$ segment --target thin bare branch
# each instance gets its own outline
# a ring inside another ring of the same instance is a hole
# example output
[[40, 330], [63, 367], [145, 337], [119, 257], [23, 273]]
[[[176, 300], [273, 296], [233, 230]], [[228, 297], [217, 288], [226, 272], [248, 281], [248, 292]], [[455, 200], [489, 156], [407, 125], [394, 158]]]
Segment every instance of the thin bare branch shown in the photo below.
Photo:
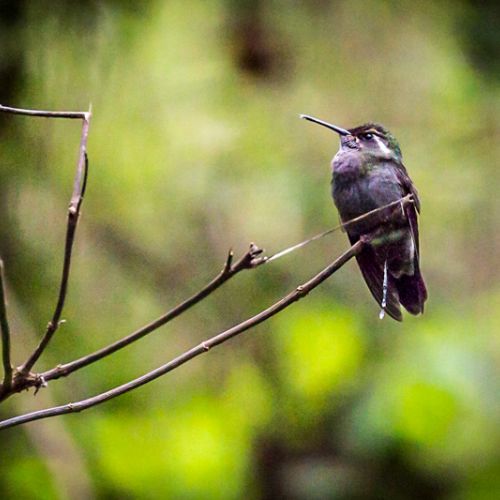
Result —
[[65, 364], [59, 364], [54, 368], [42, 373], [25, 373], [17, 372], [11, 387], [7, 388], [0, 384], [0, 402], [18, 392], [34, 387], [38, 390], [46, 385], [48, 381], [66, 376], [75, 371], [106, 357], [138, 340], [169, 322], [205, 298], [237, 274], [246, 269], [251, 269], [262, 263], [261, 256], [263, 250], [252, 243], [247, 251], [237, 262], [233, 264], [234, 256], [233, 250], [229, 251], [223, 268], [219, 274], [201, 290], [152, 322], [123, 338], [86, 356]]
[[100, 404], [133, 390], [154, 380], [179, 367], [185, 363], [253, 327], [265, 321], [291, 305], [305, 296], [339, 269], [347, 262], [361, 251], [367, 240], [361, 239], [334, 261], [311, 279], [298, 287], [273, 305], [249, 319], [203, 342], [156, 369], [151, 371], [136, 379], [93, 397], [73, 403], [34, 412], [8, 419], [0, 422], [0, 430], [37, 420], [65, 414], [79, 412]]
[[4, 279], [4, 264], [2, 259], [0, 257], [0, 325], [2, 344], [2, 358], [4, 373], [4, 377], [2, 385], [2, 390], [8, 390], [12, 387], [13, 371], [11, 360], [10, 331], [7, 317], [6, 298]]
[[16, 372], [12, 386], [8, 389], [0, 384], [0, 402], [17, 392], [29, 389], [31, 387], [35, 387], [37, 392], [40, 388], [45, 386], [48, 381], [64, 377], [105, 357], [110, 355], [140, 339], [169, 322], [193, 306], [213, 292], [229, 279], [242, 270], [256, 267], [276, 259], [304, 246], [313, 241], [329, 234], [336, 230], [344, 228], [353, 223], [358, 222], [395, 205], [412, 203], [411, 194], [399, 200], [373, 210], [302, 242], [279, 252], [270, 257], [262, 256], [262, 250], [253, 244], [250, 245], [250, 249], [237, 263], [233, 265], [233, 251], [229, 252], [223, 268], [219, 275], [215, 278], [201, 290], [157, 319], [125, 337], [92, 353], [65, 364], [60, 364], [53, 368], [42, 373], [26, 373]]
[[0, 112], [19, 115], [30, 116], [34, 117], [55, 118], [76, 119], [80, 119], [84, 120], [88, 119], [89, 112], [84, 112], [76, 111], [78, 112], [68, 111], [52, 111], [38, 110], [24, 109], [5, 106], [0, 104]]
[[187, 299], [166, 313], [150, 323], [140, 328], [136, 331], [121, 339], [88, 355], [68, 363], [60, 365], [39, 375], [46, 381], [66, 376], [73, 372], [112, 354], [151, 333], [172, 320], [198, 303], [212, 293], [231, 278], [241, 271], [255, 267], [254, 262], [263, 251], [252, 244], [247, 253], [240, 258], [237, 262], [233, 264], [233, 251], [229, 252], [226, 261], [222, 270], [214, 279], [198, 292]]
[[20, 374], [27, 374], [32, 368], [42, 354], [60, 325], [62, 312], [64, 307], [68, 285], [71, 266], [72, 251], [82, 202], [85, 189], [88, 172], [88, 166], [87, 145], [91, 114], [91, 111], [78, 113], [62, 112], [49, 112], [22, 110], [16, 110], [21, 114], [27, 114], [33, 116], [37, 116], [75, 118], [80, 118], [83, 120], [79, 152], [73, 190], [68, 209], [66, 235], [63, 266], [57, 303], [52, 317], [47, 326], [45, 333], [37, 347], [20, 369]]
[[44, 382], [66, 376], [73, 372], [112, 354], [138, 340], [172, 320], [210, 294], [238, 272], [244, 269], [252, 268], [272, 261], [304, 246], [309, 243], [326, 235], [372, 216], [394, 206], [413, 202], [410, 194], [404, 197], [386, 205], [365, 213], [338, 226], [313, 237], [303, 242], [281, 251], [268, 258], [264, 256], [258, 257], [263, 252], [252, 244], [248, 252], [236, 264], [232, 265], [233, 253], [229, 252], [224, 268], [216, 278], [200, 291], [157, 319], [125, 337], [95, 352], [68, 363], [62, 364], [39, 375]]
[[389, 208], [399, 205], [405, 206], [409, 203], [413, 203], [413, 199], [411, 194], [409, 194], [404, 197], [381, 207], [374, 209], [359, 216], [344, 222], [332, 228], [307, 239], [297, 244], [295, 244], [268, 257], [263, 257], [264, 263], [269, 263], [297, 250], [311, 243], [312, 242], [322, 238], [339, 230], [345, 230], [345, 228], [368, 218]]

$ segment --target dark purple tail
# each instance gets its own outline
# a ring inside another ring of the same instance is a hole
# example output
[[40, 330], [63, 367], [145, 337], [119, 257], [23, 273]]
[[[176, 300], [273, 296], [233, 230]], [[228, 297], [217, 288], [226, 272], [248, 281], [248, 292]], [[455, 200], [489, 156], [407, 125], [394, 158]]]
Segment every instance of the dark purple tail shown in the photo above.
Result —
[[426, 287], [418, 266], [418, 262], [416, 262], [417, 266], [413, 275], [403, 275], [395, 281], [399, 296], [400, 303], [412, 314], [416, 315], [424, 312], [424, 303], [427, 298], [427, 292]]

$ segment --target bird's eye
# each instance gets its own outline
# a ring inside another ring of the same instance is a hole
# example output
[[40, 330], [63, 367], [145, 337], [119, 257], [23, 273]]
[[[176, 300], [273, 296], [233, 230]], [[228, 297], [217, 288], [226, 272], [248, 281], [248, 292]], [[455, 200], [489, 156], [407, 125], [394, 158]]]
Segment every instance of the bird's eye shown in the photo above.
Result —
[[373, 134], [371, 133], [366, 133], [362, 135], [363, 139], [370, 140], [373, 138]]

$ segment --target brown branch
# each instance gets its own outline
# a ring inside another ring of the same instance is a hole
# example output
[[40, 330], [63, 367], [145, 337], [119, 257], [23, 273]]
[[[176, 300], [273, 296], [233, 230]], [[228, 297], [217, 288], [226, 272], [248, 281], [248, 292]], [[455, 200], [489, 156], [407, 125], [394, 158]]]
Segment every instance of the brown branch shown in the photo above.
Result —
[[247, 253], [240, 258], [237, 262], [233, 264], [233, 251], [229, 252], [223, 269], [215, 278], [202, 289], [166, 313], [150, 323], [140, 328], [136, 331], [121, 339], [88, 355], [68, 363], [60, 365], [39, 375], [46, 381], [66, 376], [73, 372], [112, 354], [138, 340], [169, 322], [205, 298], [242, 270], [254, 268], [259, 261], [259, 255], [263, 252], [252, 243]]
[[47, 326], [45, 333], [38, 346], [19, 370], [21, 374], [27, 375], [46, 348], [55, 333], [59, 327], [67, 293], [70, 271], [73, 245], [87, 178], [88, 168], [87, 146], [91, 112], [54, 112], [22, 110], [1, 107], [3, 110], [7, 109], [18, 114], [25, 114], [31, 116], [39, 116], [57, 118], [79, 118], [83, 120], [79, 152], [73, 190], [68, 209], [67, 225], [63, 266], [57, 303], [52, 317]]
[[233, 253], [229, 252], [225, 265], [220, 274], [201, 290], [152, 322], [123, 338], [90, 354], [65, 364], [60, 364], [53, 368], [41, 373], [23, 373], [19, 371], [14, 372], [14, 381], [8, 389], [0, 383], [0, 402], [14, 394], [35, 386], [37, 391], [50, 380], [61, 378], [110, 355], [140, 339], [169, 322], [193, 306], [213, 292], [228, 280], [243, 269], [255, 268], [259, 265], [270, 262], [338, 229], [342, 229], [352, 223], [360, 221], [397, 204], [405, 205], [413, 202], [410, 194], [400, 199], [386, 205], [373, 210], [302, 242], [277, 253], [270, 257], [261, 256], [262, 250], [251, 243], [249, 250], [237, 263], [233, 264]]
[[162, 376], [198, 356], [272, 317], [306, 295], [334, 273], [353, 257], [359, 253], [367, 242], [363, 237], [338, 258], [311, 279], [298, 287], [273, 305], [249, 319], [203, 342], [163, 365], [134, 380], [93, 397], [73, 403], [34, 412], [0, 421], [0, 430], [32, 421], [70, 413], [80, 412], [131, 391]]
[[13, 384], [8, 388], [0, 384], [0, 402], [14, 394], [35, 386], [36, 392], [50, 380], [58, 379], [114, 353], [138, 340], [169, 322], [192, 307], [212, 293], [234, 276], [245, 269], [251, 269], [264, 262], [262, 255], [263, 250], [252, 243], [247, 251], [237, 262], [233, 263], [233, 252], [229, 251], [223, 268], [219, 274], [201, 290], [155, 320], [123, 338], [90, 354], [65, 364], [58, 365], [54, 368], [42, 373], [28, 373], [24, 374], [19, 371], [15, 373]]
[[260, 257], [262, 250], [251, 243], [249, 250], [236, 264], [232, 264], [233, 252], [229, 252], [226, 263], [221, 273], [200, 291], [157, 319], [125, 337], [113, 343], [90, 354], [68, 363], [59, 365], [54, 368], [39, 374], [40, 380], [47, 381], [66, 376], [73, 372], [112, 354], [138, 340], [169, 322], [206, 297], [229, 279], [242, 270], [255, 267], [273, 260], [303, 246], [309, 242], [326, 235], [337, 229], [343, 228], [370, 217], [375, 214], [399, 204], [404, 204], [413, 202], [410, 194], [400, 199], [366, 213], [297, 245], [288, 248], [270, 257]]
[[13, 374], [13, 370], [11, 362], [10, 330], [7, 316], [6, 303], [6, 297], [4, 281], [4, 264], [2, 259], [0, 257], [0, 325], [2, 344], [2, 358], [4, 373], [3, 383], [1, 385], [2, 389], [7, 391], [12, 387]]

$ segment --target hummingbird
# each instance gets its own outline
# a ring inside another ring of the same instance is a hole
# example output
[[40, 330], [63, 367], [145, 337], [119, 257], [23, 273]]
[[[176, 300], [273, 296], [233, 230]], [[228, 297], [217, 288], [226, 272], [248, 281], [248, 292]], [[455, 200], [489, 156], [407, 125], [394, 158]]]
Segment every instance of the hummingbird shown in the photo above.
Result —
[[[340, 135], [340, 147], [332, 161], [332, 196], [351, 245], [363, 237], [367, 243], [356, 256], [357, 262], [366, 283], [374, 298], [381, 307], [380, 318], [387, 312], [395, 320], [402, 321], [401, 305], [413, 315], [423, 313], [427, 292], [419, 264], [419, 238], [417, 217], [420, 212], [420, 203], [417, 191], [402, 161], [402, 153], [398, 141], [385, 127], [377, 123], [369, 123], [349, 129], [345, 129], [308, 115], [299, 115], [304, 119], [328, 128]], [[401, 199], [410, 194], [412, 203], [394, 205], [364, 218], [358, 222], [347, 223], [357, 217]]]

